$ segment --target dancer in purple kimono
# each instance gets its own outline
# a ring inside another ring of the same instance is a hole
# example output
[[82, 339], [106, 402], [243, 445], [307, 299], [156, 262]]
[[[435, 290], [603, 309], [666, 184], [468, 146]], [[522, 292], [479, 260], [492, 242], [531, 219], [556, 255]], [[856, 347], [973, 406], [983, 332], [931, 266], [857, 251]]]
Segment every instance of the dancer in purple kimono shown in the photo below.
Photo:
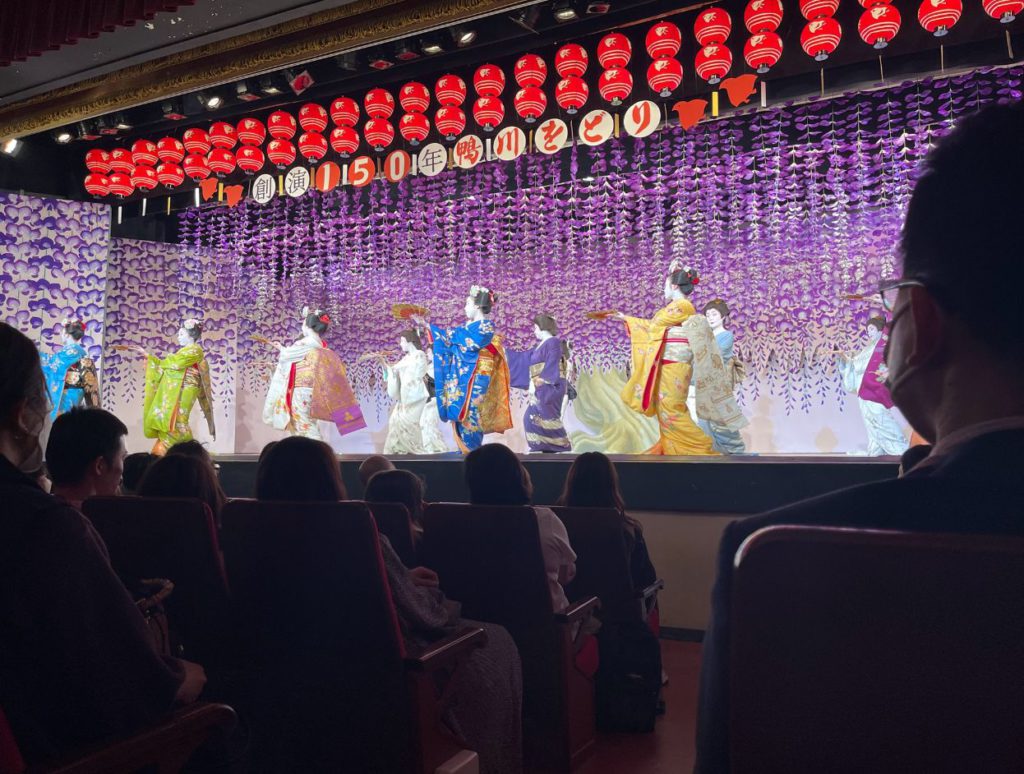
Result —
[[529, 404], [524, 416], [524, 423], [527, 442], [532, 452], [569, 452], [572, 448], [562, 421], [562, 409], [568, 386], [566, 378], [567, 352], [564, 343], [557, 336], [557, 325], [553, 317], [542, 313], [534, 318], [534, 334], [540, 343], [535, 349], [522, 352], [506, 351], [510, 371], [512, 387], [529, 390]]

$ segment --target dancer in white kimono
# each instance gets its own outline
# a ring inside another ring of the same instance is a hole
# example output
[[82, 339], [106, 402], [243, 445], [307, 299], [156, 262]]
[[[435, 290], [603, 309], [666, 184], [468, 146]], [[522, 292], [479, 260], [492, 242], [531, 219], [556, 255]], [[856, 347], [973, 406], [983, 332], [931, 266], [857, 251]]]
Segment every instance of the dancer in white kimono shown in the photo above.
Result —
[[886, 373], [883, 355], [885, 344], [885, 320], [880, 317], [873, 317], [867, 321], [868, 344], [853, 356], [840, 352], [836, 355], [844, 389], [858, 395], [858, 401], [868, 438], [868, 456], [888, 455], [900, 456], [908, 447], [908, 440], [890, 411], [893, 404], [885, 385]]
[[420, 337], [414, 329], [402, 332], [399, 343], [404, 356], [392, 366], [382, 357], [389, 397], [397, 402], [390, 416], [384, 450], [384, 455], [401, 454], [436, 454], [448, 451], [439, 429], [439, 417], [434, 397], [428, 385], [428, 380], [432, 381], [431, 373], [432, 365], [431, 358], [423, 351]]

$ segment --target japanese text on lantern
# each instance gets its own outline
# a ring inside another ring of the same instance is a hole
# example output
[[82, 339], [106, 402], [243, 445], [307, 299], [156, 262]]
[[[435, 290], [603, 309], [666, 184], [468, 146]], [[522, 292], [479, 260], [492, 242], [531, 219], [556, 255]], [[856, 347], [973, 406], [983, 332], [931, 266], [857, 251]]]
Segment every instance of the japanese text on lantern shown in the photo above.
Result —
[[455, 162], [460, 168], [469, 169], [477, 165], [483, 156], [484, 148], [482, 140], [478, 137], [474, 135], [469, 135], [460, 139], [456, 145], [454, 151]]
[[435, 176], [445, 169], [447, 162], [447, 153], [445, 147], [438, 143], [431, 143], [423, 148], [418, 155], [418, 168], [420, 173], [430, 177]]
[[593, 110], [584, 117], [580, 127], [580, 138], [585, 144], [593, 146], [600, 145], [610, 138], [614, 130], [614, 120], [609, 112], [605, 110]]
[[285, 191], [289, 196], [296, 197], [300, 196], [308, 190], [310, 183], [310, 175], [308, 170], [303, 167], [294, 167], [285, 175], [284, 184]]
[[266, 204], [273, 198], [276, 192], [276, 183], [272, 175], [264, 174], [256, 178], [253, 184], [252, 193], [253, 199], [260, 204]]
[[658, 106], [650, 100], [643, 100], [634, 104], [626, 111], [623, 121], [624, 128], [629, 135], [639, 138], [647, 137], [657, 129], [660, 119], [660, 112]]
[[519, 157], [525, 150], [526, 137], [524, 132], [520, 128], [513, 126], [502, 129], [496, 136], [494, 142], [494, 153], [499, 159], [507, 161], [513, 160]]
[[544, 153], [549, 155], [558, 151], [563, 147], [565, 139], [568, 135], [568, 128], [563, 120], [555, 118], [544, 121], [538, 128], [537, 145], [539, 150]]

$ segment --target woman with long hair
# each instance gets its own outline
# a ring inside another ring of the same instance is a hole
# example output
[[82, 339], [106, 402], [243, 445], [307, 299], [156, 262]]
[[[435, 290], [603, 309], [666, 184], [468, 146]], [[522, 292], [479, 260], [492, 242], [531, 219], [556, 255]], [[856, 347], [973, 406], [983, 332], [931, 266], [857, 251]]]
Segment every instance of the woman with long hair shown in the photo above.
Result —
[[215, 521], [219, 526], [221, 512], [226, 501], [225, 495], [221, 487], [212, 463], [199, 456], [187, 453], [176, 453], [166, 455], [150, 465], [138, 486], [137, 494], [142, 497], [185, 497], [199, 499], [209, 507]]
[[324, 442], [300, 436], [291, 436], [276, 443], [261, 456], [257, 472], [256, 495], [258, 500], [305, 501], [331, 501], [347, 499], [348, 495], [341, 477], [338, 459], [329, 445]]

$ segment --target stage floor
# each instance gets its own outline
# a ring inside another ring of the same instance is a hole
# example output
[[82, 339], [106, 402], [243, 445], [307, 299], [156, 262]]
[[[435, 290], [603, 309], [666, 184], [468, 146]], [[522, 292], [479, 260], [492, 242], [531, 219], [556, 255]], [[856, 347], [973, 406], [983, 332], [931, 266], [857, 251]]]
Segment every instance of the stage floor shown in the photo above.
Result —
[[[632, 455], [611, 455], [619, 474], [623, 495], [631, 510], [735, 514], [758, 512], [842, 488], [896, 477], [899, 459], [895, 457], [869, 457], [849, 455], [807, 455], [747, 455], [712, 457], [652, 457]], [[436, 456], [393, 456], [396, 467], [411, 470], [426, 479], [428, 501], [466, 501], [469, 495], [463, 481], [462, 455], [456, 453]], [[536, 505], [552, 504], [558, 497], [575, 454], [529, 455], [520, 455], [534, 482]], [[229, 497], [251, 497], [254, 493], [258, 459], [256, 455], [218, 455], [221, 482]], [[347, 490], [353, 499], [362, 495], [357, 470], [366, 455], [340, 455], [339, 460]]]

